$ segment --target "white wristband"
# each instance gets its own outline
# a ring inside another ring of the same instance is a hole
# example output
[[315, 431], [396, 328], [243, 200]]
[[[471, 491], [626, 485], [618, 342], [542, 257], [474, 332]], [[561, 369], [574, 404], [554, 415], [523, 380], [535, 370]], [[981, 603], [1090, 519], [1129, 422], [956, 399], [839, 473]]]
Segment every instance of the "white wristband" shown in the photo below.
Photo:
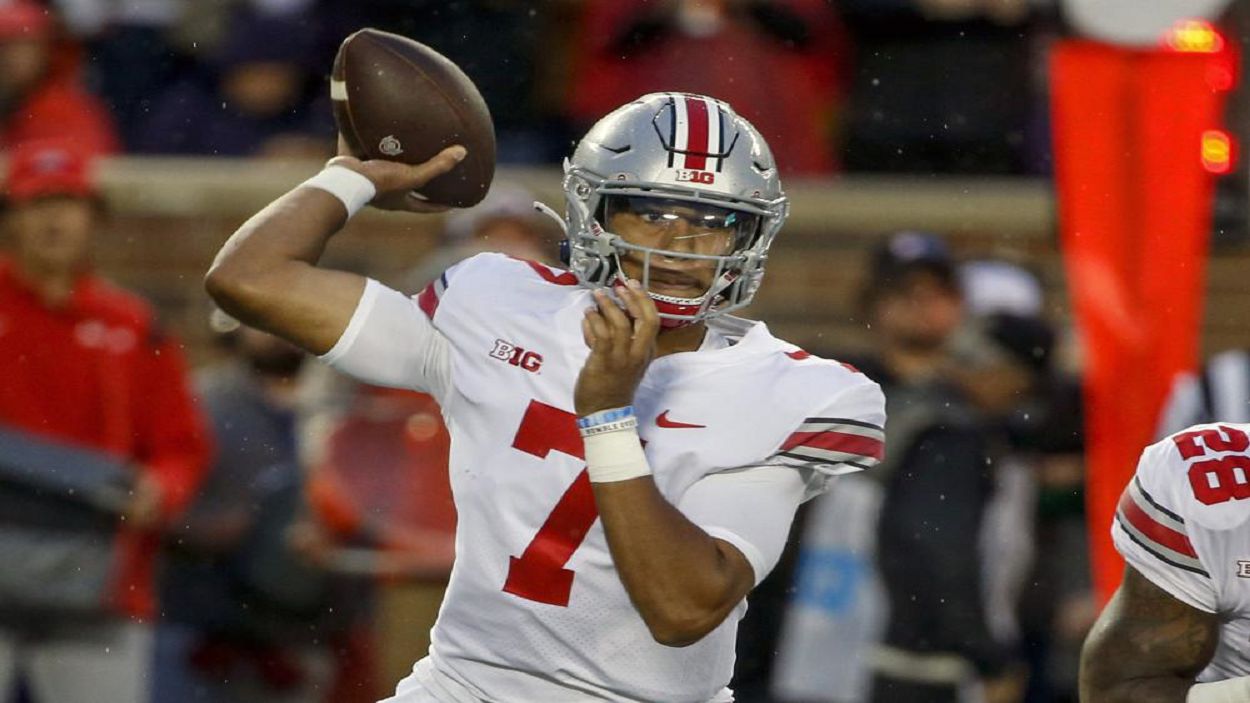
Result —
[[622, 481], [652, 474], [636, 429], [631, 428], [593, 434], [583, 437], [584, 453], [587, 466], [588, 477], [592, 483], [598, 483]]
[[1214, 682], [1197, 684], [1191, 687], [1187, 694], [1186, 703], [1243, 703], [1250, 700], [1250, 676], [1241, 677]]
[[346, 208], [348, 220], [352, 217], [376, 196], [376, 186], [364, 175], [342, 166], [328, 166], [319, 173], [302, 183], [301, 186], [313, 187], [329, 193], [337, 198]]

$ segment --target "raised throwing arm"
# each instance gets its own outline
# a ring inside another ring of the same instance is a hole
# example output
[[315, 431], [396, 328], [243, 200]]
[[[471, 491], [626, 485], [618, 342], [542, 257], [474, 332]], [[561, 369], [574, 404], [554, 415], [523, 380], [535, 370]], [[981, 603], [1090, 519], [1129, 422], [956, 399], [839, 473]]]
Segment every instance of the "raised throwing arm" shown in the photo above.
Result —
[[464, 147], [452, 146], [422, 164], [414, 166], [380, 160], [362, 161], [350, 156], [335, 157], [321, 174], [282, 196], [245, 222], [226, 242], [206, 276], [206, 290], [222, 309], [249, 325], [274, 333], [318, 355], [331, 349], [348, 324], [365, 287], [365, 279], [359, 275], [322, 268], [316, 266], [330, 237], [342, 228], [351, 214], [343, 197], [311, 182], [328, 184], [337, 193], [381, 207], [416, 212], [433, 212], [442, 210], [408, 194], [455, 166], [465, 155]]

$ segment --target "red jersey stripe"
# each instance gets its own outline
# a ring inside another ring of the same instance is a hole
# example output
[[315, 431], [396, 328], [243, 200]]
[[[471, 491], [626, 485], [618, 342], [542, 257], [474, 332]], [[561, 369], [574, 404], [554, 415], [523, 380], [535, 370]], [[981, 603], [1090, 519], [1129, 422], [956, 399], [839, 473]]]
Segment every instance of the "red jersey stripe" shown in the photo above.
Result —
[[880, 440], [859, 435], [830, 431], [820, 431], [816, 432], [800, 432], [792, 434], [781, 447], [781, 451], [788, 451], [800, 446], [859, 455], [879, 460], [884, 457], [884, 443]]
[[425, 313], [428, 318], [432, 320], [439, 304], [439, 298], [435, 290], [436, 281], [426, 286], [417, 297], [417, 302], [420, 309]]
[[686, 168], [702, 170], [706, 169], [707, 154], [711, 151], [708, 144], [709, 134], [709, 117], [707, 103], [702, 99], [691, 97], [685, 97], [688, 117], [688, 132], [686, 162]]
[[1119, 509], [1123, 517], [1144, 536], [1174, 552], [1197, 559], [1197, 555], [1188, 536], [1157, 521], [1141, 508], [1126, 489], [1122, 496], [1119, 505]]
[[545, 280], [550, 283], [567, 286], [572, 285], [577, 285], [578, 281], [577, 277], [574, 273], [567, 271], [556, 273], [551, 269], [535, 261], [522, 259], [527, 264]]

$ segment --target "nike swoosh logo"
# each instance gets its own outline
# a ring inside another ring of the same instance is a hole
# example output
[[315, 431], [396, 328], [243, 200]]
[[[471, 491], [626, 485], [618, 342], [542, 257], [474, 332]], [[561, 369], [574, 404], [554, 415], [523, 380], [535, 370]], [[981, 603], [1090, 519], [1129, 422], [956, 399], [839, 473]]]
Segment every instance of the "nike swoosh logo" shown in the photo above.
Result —
[[656, 417], [656, 426], [663, 428], [670, 428], [679, 429], [688, 428], [692, 429], [697, 428], [705, 428], [705, 425], [679, 422], [668, 419], [668, 409]]

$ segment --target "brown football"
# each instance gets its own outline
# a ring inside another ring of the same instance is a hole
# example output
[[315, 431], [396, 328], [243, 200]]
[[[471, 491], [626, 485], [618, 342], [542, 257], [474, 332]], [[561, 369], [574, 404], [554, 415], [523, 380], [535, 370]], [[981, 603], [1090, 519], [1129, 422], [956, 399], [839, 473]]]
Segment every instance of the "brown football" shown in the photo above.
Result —
[[338, 130], [356, 155], [368, 159], [385, 159], [413, 164], [424, 162], [448, 146], [460, 144], [467, 148], [467, 157], [451, 171], [422, 187], [419, 194], [432, 203], [465, 208], [481, 201], [491, 184], [495, 166], [495, 137], [489, 110], [475, 85], [455, 64], [431, 48], [408, 38], [366, 27], [345, 38], [337, 53], [331, 74], [331, 93]]

